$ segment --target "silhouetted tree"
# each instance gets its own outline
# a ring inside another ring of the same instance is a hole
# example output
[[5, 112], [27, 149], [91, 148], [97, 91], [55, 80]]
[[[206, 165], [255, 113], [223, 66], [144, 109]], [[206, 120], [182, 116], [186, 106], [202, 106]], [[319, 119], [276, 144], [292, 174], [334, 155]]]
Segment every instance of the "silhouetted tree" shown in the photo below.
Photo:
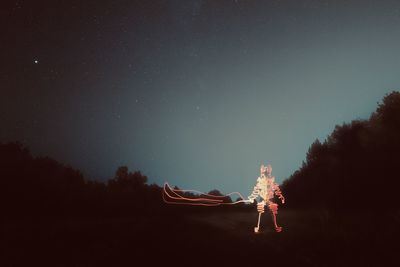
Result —
[[108, 182], [109, 186], [114, 187], [117, 189], [125, 191], [137, 191], [142, 189], [146, 183], [147, 181], [147, 177], [143, 175], [142, 175], [140, 171], [137, 171], [133, 173], [128, 171], [128, 167], [126, 166], [122, 166], [118, 168], [116, 172], [115, 177]]
[[210, 191], [209, 190], [208, 195], [215, 196], [224, 196], [223, 201], [226, 203], [232, 203], [232, 200], [230, 196], [226, 196], [219, 191], [220, 190], [214, 189]]
[[399, 151], [400, 147], [400, 92], [392, 92], [384, 97], [382, 102], [368, 120], [356, 120], [340, 126], [336, 126], [334, 130], [322, 144], [318, 139], [311, 145], [302, 167], [283, 183], [282, 189], [288, 198], [288, 205], [306, 207], [320, 207], [337, 210], [356, 209], [370, 209], [381, 210], [397, 208], [399, 201], [396, 197], [400, 178], [398, 167], [400, 163]]

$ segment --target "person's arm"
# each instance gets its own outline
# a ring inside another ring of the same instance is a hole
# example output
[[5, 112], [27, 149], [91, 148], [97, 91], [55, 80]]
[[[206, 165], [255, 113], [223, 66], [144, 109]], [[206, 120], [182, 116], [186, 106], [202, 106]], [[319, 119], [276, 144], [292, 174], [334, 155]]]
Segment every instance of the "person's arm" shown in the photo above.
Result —
[[285, 203], [285, 199], [282, 193], [278, 184], [274, 183], [274, 190], [275, 196], [276, 194], [281, 201], [283, 205]]
[[259, 183], [257, 183], [252, 192], [250, 196], [248, 196], [249, 201], [250, 203], [254, 203], [254, 200], [258, 197], [260, 192]]

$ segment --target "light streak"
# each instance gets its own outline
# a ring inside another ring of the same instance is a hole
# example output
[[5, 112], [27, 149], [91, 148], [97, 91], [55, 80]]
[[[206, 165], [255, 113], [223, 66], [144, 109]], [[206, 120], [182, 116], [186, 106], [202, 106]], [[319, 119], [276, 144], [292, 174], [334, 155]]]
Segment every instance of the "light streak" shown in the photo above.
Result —
[[[240, 203], [248, 203], [248, 200], [244, 200], [242, 195], [238, 192], [234, 192], [221, 196], [212, 195], [208, 194], [195, 190], [190, 190], [174, 189], [170, 187], [168, 183], [165, 183], [163, 189], [163, 199], [165, 203], [172, 204], [190, 205], [197, 206], [211, 206], [230, 205], [234, 205]], [[200, 194], [200, 197], [188, 198], [190, 197], [184, 197], [176, 192], [194, 192]], [[243, 199], [233, 202], [224, 202], [224, 199], [235, 194], [236, 194]]]
[[[237, 194], [240, 198], [244, 199], [244, 197], [238, 192], [232, 192], [228, 194], [220, 196], [207, 194], [200, 191], [194, 190], [189, 190], [177, 189], [173, 189], [174, 191], [179, 192], [193, 192], [203, 195], [209, 196], [211, 197], [224, 198], [231, 195]], [[167, 182], [166, 184], [167, 186], [172, 189], [168, 184]]]
[[[282, 232], [282, 227], [278, 226], [276, 216], [278, 213], [278, 204], [273, 202], [274, 194], [278, 197], [283, 204], [285, 203], [285, 199], [277, 183], [275, 183], [275, 177], [271, 176], [272, 170], [271, 165], [261, 165], [260, 172], [260, 177], [257, 178], [257, 182], [250, 196], [245, 200], [243, 196], [238, 192], [233, 192], [225, 195], [219, 196], [207, 194], [196, 190], [190, 190], [174, 189], [167, 183], [164, 184], [162, 194], [163, 202], [170, 204], [200, 206], [209, 206], [232, 205], [240, 203], [253, 203], [257, 198], [262, 200], [257, 204], [258, 218], [257, 226], [254, 228], [254, 232], [258, 233], [260, 229], [261, 214], [264, 213], [264, 206], [268, 207], [272, 216], [276, 232]], [[225, 199], [236, 194], [242, 199], [234, 202], [224, 202]], [[192, 193], [194, 197], [187, 197], [180, 195], [183, 193]], [[199, 194], [195, 196], [193, 193]]]

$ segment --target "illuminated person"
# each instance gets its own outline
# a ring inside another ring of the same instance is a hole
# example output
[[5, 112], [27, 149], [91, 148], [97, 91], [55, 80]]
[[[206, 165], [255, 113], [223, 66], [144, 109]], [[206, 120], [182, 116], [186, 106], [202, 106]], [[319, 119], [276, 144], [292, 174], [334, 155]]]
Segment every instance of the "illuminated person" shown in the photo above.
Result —
[[250, 203], [252, 203], [258, 198], [262, 200], [257, 204], [257, 209], [259, 213], [257, 226], [254, 229], [255, 233], [259, 232], [260, 224], [260, 218], [262, 213], [264, 213], [264, 206], [267, 205], [272, 215], [273, 220], [276, 232], [282, 232], [282, 227], [278, 226], [276, 220], [276, 215], [278, 212], [278, 204], [272, 202], [275, 194], [281, 201], [283, 205], [285, 203], [285, 199], [281, 192], [279, 187], [277, 183], [275, 183], [275, 177], [271, 176], [272, 170], [272, 166], [270, 165], [265, 166], [261, 164], [260, 173], [260, 177], [258, 177], [256, 186], [254, 188], [252, 194], [248, 198]]

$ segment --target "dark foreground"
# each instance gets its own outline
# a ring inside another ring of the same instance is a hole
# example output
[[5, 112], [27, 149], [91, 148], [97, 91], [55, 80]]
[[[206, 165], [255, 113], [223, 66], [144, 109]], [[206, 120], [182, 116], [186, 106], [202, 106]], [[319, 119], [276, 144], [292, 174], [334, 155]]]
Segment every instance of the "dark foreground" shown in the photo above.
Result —
[[3, 221], [1, 227], [1, 266], [151, 266], [156, 263], [169, 266], [214, 265], [219, 264], [235, 266], [247, 266], [256, 262], [271, 266], [394, 266], [398, 264], [399, 213], [387, 215], [383, 224], [376, 216], [358, 213], [338, 216], [326, 212], [294, 211], [282, 211], [279, 215], [280, 224], [285, 228], [282, 233], [273, 232], [272, 223], [267, 213], [263, 215], [262, 227], [263, 232], [255, 235], [253, 230], [257, 217], [257, 212], [239, 211], [222, 211], [212, 210], [183, 215], [178, 213], [141, 216], [127, 219], [29, 219], [13, 221]]

